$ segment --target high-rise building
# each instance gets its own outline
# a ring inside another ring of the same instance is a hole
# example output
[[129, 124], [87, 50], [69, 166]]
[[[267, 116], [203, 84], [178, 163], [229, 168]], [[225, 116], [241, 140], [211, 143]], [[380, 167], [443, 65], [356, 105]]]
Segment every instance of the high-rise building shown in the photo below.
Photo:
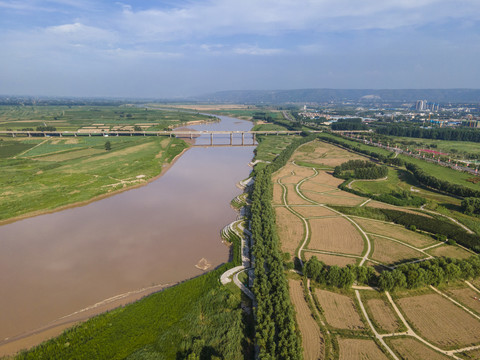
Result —
[[417, 100], [416, 103], [416, 107], [415, 107], [417, 111], [423, 111], [427, 109], [427, 100]]

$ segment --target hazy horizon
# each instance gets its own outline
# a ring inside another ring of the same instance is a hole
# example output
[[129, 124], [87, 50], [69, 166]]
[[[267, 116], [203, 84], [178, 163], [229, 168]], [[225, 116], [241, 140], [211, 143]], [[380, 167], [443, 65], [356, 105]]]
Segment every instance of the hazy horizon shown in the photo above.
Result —
[[0, 59], [0, 94], [42, 96], [146, 98], [181, 98], [228, 90], [348, 89], [477, 89], [480, 78], [476, 60], [480, 52], [480, 2], [473, 0], [392, 0], [386, 1], [320, 0], [301, 3], [292, 0], [259, 2], [250, 0], [240, 2], [231, 0], [189, 1], [144, 1], [126, 2], [54, 0], [41, 1], [31, 0], [24, 1], [0, 0], [0, 40], [3, 55]]

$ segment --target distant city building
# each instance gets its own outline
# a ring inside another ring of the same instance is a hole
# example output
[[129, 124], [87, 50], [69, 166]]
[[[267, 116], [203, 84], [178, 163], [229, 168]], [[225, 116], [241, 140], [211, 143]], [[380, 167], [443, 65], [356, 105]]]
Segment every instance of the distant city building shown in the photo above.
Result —
[[416, 107], [415, 107], [417, 111], [423, 111], [427, 110], [427, 100], [417, 100], [416, 105]]

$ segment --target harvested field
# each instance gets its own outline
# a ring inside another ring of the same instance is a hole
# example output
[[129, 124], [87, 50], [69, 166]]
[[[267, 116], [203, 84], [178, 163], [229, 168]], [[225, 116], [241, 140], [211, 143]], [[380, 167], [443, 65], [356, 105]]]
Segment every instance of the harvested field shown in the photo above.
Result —
[[315, 288], [315, 295], [323, 310], [323, 313], [328, 324], [334, 328], [356, 330], [364, 330], [365, 327], [356, 308], [354, 301], [349, 296]]
[[345, 181], [342, 179], [335, 178], [332, 174], [328, 173], [325, 171], [319, 171], [317, 176], [307, 181], [308, 182], [318, 183], [319, 184], [336, 188], [342, 183]]
[[304, 227], [303, 223], [300, 219], [285, 208], [279, 207], [275, 207], [276, 219], [276, 223], [279, 236], [280, 240], [281, 248], [282, 252], [289, 252], [294, 258], [295, 254], [295, 250], [303, 239], [304, 235]]
[[371, 298], [364, 302], [370, 311], [369, 313], [376, 325], [377, 325], [381, 328], [376, 331], [381, 331], [387, 333], [391, 333], [398, 332], [402, 324], [400, 320], [396, 316], [394, 311], [388, 302], [381, 298]]
[[315, 177], [309, 180], [308, 180], [301, 184], [300, 189], [300, 190], [305, 191], [312, 191], [320, 193], [327, 192], [335, 191], [339, 191], [339, 189], [335, 186], [322, 184], [316, 181], [313, 181], [317, 178]]
[[406, 337], [402, 338], [389, 339], [387, 340], [391, 347], [403, 358], [401, 359], [410, 360], [424, 359], [433, 360], [446, 360], [451, 358], [435, 351], [422, 343], [411, 337]]
[[480, 293], [475, 291], [469, 287], [457, 289], [450, 289], [445, 292], [454, 299], [470, 309], [480, 314]]
[[376, 344], [373, 340], [352, 339], [338, 338], [339, 348], [339, 360], [367, 359], [372, 360], [385, 360], [389, 359], [381, 350]]
[[413, 210], [405, 209], [406, 208], [396, 206], [381, 202], [373, 200], [364, 206], [368, 207], [384, 209], [389, 209], [401, 211], [408, 213], [411, 213], [417, 215], [424, 216], [426, 217], [431, 218], [431, 216], [427, 214], [419, 212]]
[[304, 350], [304, 359], [307, 360], [311, 359], [315, 360], [324, 358], [325, 346], [325, 342], [323, 336], [317, 323], [313, 317], [309, 307], [304, 297], [302, 282], [298, 280], [289, 280], [289, 289], [290, 297], [294, 306], [296, 314], [296, 318], [302, 337], [302, 346]]
[[469, 314], [445, 298], [438, 294], [428, 294], [424, 295], [402, 298], [397, 301], [410, 323], [418, 330], [422, 337], [443, 348], [454, 348], [475, 345], [480, 343], [480, 321]]
[[356, 206], [362, 203], [366, 199], [356, 196], [351, 196], [352, 194], [345, 195], [345, 192], [341, 191], [333, 193], [324, 194], [320, 194], [315, 192], [309, 191], [303, 191], [304, 196], [308, 198], [321, 204], [341, 205], [348, 206]]
[[336, 213], [321, 206], [317, 206], [311, 205], [313, 206], [292, 206], [292, 209], [299, 213], [304, 217], [307, 218], [311, 217], [330, 216], [339, 216]]
[[273, 184], [273, 197], [272, 202], [273, 204], [282, 205], [283, 203], [283, 187], [275, 182]]
[[480, 359], [480, 349], [477, 349], [475, 350], [458, 354], [456, 355], [460, 355], [463, 359], [470, 360], [476, 360]]
[[292, 170], [293, 172], [296, 168], [297, 167], [289, 162], [283, 167], [276, 172], [274, 174], [272, 177], [272, 181], [276, 182], [278, 180], [277, 179], [292, 175]]
[[437, 257], [450, 257], [458, 259], [465, 259], [471, 257], [473, 254], [457, 246], [447, 245], [443, 245], [436, 247], [427, 251], [430, 254]]
[[287, 202], [290, 206], [295, 204], [300, 205], [307, 205], [312, 203], [306, 200], [305, 200], [297, 194], [294, 184], [286, 184], [287, 192]]
[[374, 251], [371, 259], [376, 260], [388, 265], [393, 264], [397, 264], [402, 262], [411, 261], [427, 257], [426, 255], [420, 252], [403, 245], [397, 242], [391, 240], [376, 236], [370, 234], [370, 238], [374, 243]]
[[364, 229], [364, 231], [389, 237], [391, 237], [404, 242], [418, 248], [423, 248], [437, 243], [435, 240], [425, 235], [415, 232], [409, 230], [402, 226], [371, 219], [369, 219], [358, 217], [353, 217], [355, 221]]
[[355, 264], [357, 261], [357, 259], [348, 257], [340, 256], [310, 252], [304, 252], [305, 259], [308, 261], [312, 256], [316, 256], [318, 260], [324, 262], [326, 265], [331, 266], [336, 265], [342, 267], [343, 267], [350, 264]]
[[307, 248], [311, 249], [344, 253], [348, 254], [361, 255], [364, 248], [364, 240], [356, 227], [344, 218], [326, 218], [322, 219], [310, 219], [309, 222], [311, 231], [310, 240]]

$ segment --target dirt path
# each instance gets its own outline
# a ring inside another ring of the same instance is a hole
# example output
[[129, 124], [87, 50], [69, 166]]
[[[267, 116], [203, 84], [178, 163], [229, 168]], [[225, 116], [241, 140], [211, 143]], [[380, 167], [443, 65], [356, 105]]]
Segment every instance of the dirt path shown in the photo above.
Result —
[[393, 300], [389, 292], [387, 290], [385, 293], [395, 312], [407, 329], [406, 335], [411, 336], [415, 338], [429, 347], [443, 354], [455, 358], [453, 359], [462, 360], [454, 354], [457, 352], [463, 351], [463, 349], [459, 350], [447, 351], [441, 349], [425, 340], [414, 332], [402, 314]]

